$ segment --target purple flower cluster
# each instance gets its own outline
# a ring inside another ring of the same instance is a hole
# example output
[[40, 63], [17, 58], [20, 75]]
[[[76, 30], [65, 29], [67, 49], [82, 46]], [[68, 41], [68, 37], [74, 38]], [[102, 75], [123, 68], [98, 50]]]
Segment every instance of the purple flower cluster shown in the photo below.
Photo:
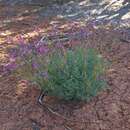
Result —
[[[9, 50], [9, 56], [11, 60], [5, 65], [4, 66], [5, 70], [14, 70], [23, 65], [24, 65], [24, 62], [31, 64], [32, 69], [37, 70], [39, 69], [40, 65], [38, 61], [37, 62], [37, 57], [43, 57], [47, 54], [49, 53], [52, 48], [50, 49], [46, 43], [49, 41], [45, 40], [32, 43], [27, 43], [22, 35], [19, 35], [17, 38], [18, 43], [16, 47]], [[52, 35], [52, 43], [53, 41], [53, 36], [55, 41], [55, 39], [57, 39], [56, 42], [55, 47], [57, 48], [64, 49], [64, 42], [66, 42], [71, 45], [73, 43], [76, 43], [76, 41], [81, 41], [81, 39], [84, 39], [88, 37], [89, 34], [90, 36], [90, 31], [87, 27], [76, 28], [76, 26], [75, 26], [66, 33], [61, 33], [60, 28], [59, 31], [57, 27], [55, 27], [53, 28], [53, 32], [47, 34], [51, 37]], [[43, 73], [39, 74], [44, 77], [48, 77], [47, 71]], [[63, 39], [61, 38], [65, 38], [69, 40], [67, 41], [62, 42], [62, 39], [61, 42], [58, 38]], [[10, 38], [8, 39], [11, 43], [12, 42]], [[16, 61], [20, 60], [19, 61], [19, 62]], [[19, 63], [21, 62], [22, 64]], [[73, 44], [75, 45], [77, 44]], [[62, 35], [64, 36], [61, 36]]]
[[49, 48], [45, 45], [41, 43], [35, 46], [36, 48], [36, 53], [40, 55], [41, 55], [45, 54], [49, 52]]
[[10, 63], [9, 63], [4, 66], [6, 70], [11, 71], [16, 69], [17, 68], [17, 64], [14, 62]]

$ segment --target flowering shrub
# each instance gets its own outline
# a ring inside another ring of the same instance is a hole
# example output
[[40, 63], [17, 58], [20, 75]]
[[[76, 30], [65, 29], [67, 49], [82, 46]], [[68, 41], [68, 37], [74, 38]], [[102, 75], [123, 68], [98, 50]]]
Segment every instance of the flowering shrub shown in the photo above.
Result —
[[[27, 44], [24, 40], [22, 36], [18, 37], [19, 44], [14, 48], [9, 51], [10, 55], [9, 56], [10, 58], [9, 63], [4, 66], [5, 70], [10, 72], [14, 72], [14, 74], [19, 75], [23, 78], [36, 83], [41, 89], [51, 96], [56, 96], [62, 99], [69, 100], [88, 100], [92, 97], [96, 95], [101, 89], [105, 87], [105, 81], [101, 78], [104, 73], [105, 69], [105, 65], [102, 57], [93, 49], [86, 49], [83, 43], [83, 39], [84, 39], [93, 33], [89, 29], [84, 27], [78, 30], [68, 34], [63, 35], [63, 38], [56, 40], [57, 36], [61, 36], [61, 34], [56, 34], [49, 37], [48, 38], [35, 43]], [[47, 44], [52, 41], [55, 44]], [[64, 38], [67, 38], [67, 40], [63, 41]], [[64, 42], [68, 42], [65, 45]], [[46, 40], [49, 39], [49, 42]], [[81, 41], [82, 47], [80, 44]], [[78, 38], [80, 41], [79, 43]]]
[[21, 44], [16, 48], [13, 49], [10, 56], [12, 60], [12, 62], [6, 66], [6, 67], [12, 71], [12, 70], [17, 74], [18, 74], [24, 78], [36, 83], [40, 86], [43, 91], [47, 92], [48, 95], [52, 96], [56, 96], [62, 99], [69, 100], [88, 100], [92, 97], [96, 95], [98, 91], [100, 91], [104, 86], [105, 88], [104, 80], [102, 80], [100, 76], [104, 73], [105, 68], [103, 60], [101, 56], [93, 49], [86, 49], [82, 47], [75, 47], [67, 49], [62, 45], [57, 44], [55, 47], [45, 45], [41, 43], [37, 44]]

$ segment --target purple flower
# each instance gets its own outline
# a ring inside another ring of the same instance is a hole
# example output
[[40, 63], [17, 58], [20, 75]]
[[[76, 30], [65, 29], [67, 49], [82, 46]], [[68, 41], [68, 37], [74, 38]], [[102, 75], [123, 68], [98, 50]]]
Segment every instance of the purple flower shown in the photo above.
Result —
[[32, 53], [33, 49], [33, 45], [29, 44], [20, 44], [19, 47], [19, 52], [18, 52], [20, 57], [22, 57], [23, 55], [23, 57], [31, 53]]
[[11, 62], [9, 63], [8, 63], [4, 65], [4, 69], [7, 71], [11, 71], [16, 69], [18, 66], [15, 62]]
[[9, 57], [12, 58], [16, 58], [18, 55], [18, 49], [14, 48], [12, 48], [9, 52]]
[[39, 68], [39, 64], [35, 61], [33, 61], [32, 64], [32, 68], [34, 69], [38, 69]]
[[40, 45], [42, 46], [39, 46], [36, 50], [38, 54], [43, 55], [41, 54], [46, 54], [49, 50], [46, 46]]

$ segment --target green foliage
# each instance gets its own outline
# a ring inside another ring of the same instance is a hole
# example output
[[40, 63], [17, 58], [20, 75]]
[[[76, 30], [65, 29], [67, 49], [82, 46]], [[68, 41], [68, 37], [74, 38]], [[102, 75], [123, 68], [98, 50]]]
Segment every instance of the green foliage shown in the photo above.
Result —
[[36, 76], [35, 78], [36, 82], [40, 85], [43, 90], [48, 92], [48, 95], [55, 96], [56, 96], [62, 99], [69, 100], [87, 100], [87, 101], [97, 94], [97, 92], [98, 92], [106, 86], [104, 80], [100, 77], [104, 74], [105, 70], [105, 67], [103, 59], [94, 49], [90, 49], [86, 50], [86, 49], [80, 47], [72, 50], [60, 51], [56, 51], [49, 55], [49, 59], [47, 64], [45, 68], [46, 68], [47, 75], [42, 77]]

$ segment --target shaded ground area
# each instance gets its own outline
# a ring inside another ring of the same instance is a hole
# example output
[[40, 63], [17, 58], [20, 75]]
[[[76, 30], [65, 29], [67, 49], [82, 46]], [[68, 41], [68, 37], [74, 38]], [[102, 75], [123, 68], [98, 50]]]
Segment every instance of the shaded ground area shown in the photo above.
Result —
[[[0, 78], [0, 129], [3, 130], [130, 130], [130, 84], [130, 47], [130, 43], [120, 40], [121, 38], [126, 39], [129, 37], [127, 32], [116, 30], [107, 27], [104, 29], [94, 29], [93, 34], [83, 41], [91, 46], [97, 48], [110, 63], [110, 67], [106, 75], [109, 87], [103, 92], [99, 93], [97, 97], [93, 98], [91, 102], [87, 103], [70, 103], [59, 101], [52, 97], [46, 97], [46, 103], [55, 111], [59, 113], [68, 119], [64, 119], [63, 117], [57, 116], [53, 113], [49, 112], [46, 108], [42, 107], [37, 104], [37, 99], [40, 93], [39, 89], [35, 86], [31, 86], [25, 81], [10, 75]], [[17, 38], [19, 34], [23, 34], [24, 38], [29, 42], [36, 40], [41, 38], [43, 34], [48, 33], [52, 28], [53, 22], [49, 22], [49, 20], [44, 18], [39, 20], [36, 13], [32, 13], [30, 16], [26, 10], [26, 6], [20, 8], [7, 8], [1, 7], [0, 16], [1, 21], [0, 36], [0, 48], [1, 46], [0, 59], [1, 63], [5, 61], [8, 57], [6, 55], [6, 48], [17, 44]], [[70, 27], [66, 26], [71, 23], [65, 21], [59, 20], [58, 24], [62, 29]], [[8, 14], [11, 10], [14, 11], [14, 15], [6, 16], [2, 14]], [[30, 11], [35, 11], [34, 7], [30, 7]], [[21, 15], [21, 11], [25, 9], [25, 13]], [[53, 21], [58, 21], [54, 16]], [[19, 13], [15, 14], [16, 9]]]
[[118, 26], [125, 26], [129, 27], [130, 21], [130, 1], [128, 0], [76, 0], [75, 1], [71, 1], [61, 5], [57, 4], [51, 4], [51, 5], [46, 7], [44, 6], [39, 11], [39, 15], [43, 18], [55, 16], [58, 18], [62, 19], [73, 20], [81, 21], [82, 20], [86, 21], [91, 20], [96, 20], [98, 24], [104, 23], [105, 24], [110, 24], [114, 25], [118, 24]]

